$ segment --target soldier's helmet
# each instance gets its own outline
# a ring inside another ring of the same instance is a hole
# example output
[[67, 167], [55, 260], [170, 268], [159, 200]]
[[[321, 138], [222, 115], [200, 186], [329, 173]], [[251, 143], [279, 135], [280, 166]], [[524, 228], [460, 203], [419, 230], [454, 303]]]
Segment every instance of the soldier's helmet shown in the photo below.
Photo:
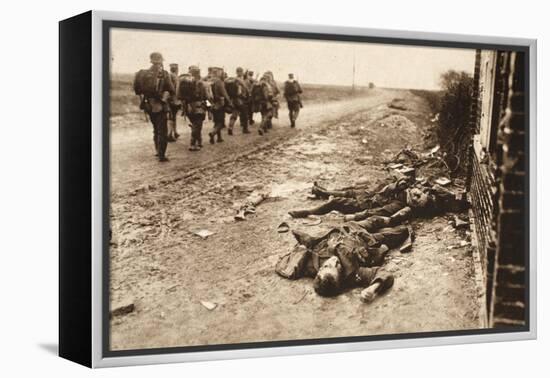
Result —
[[248, 76], [252, 77], [253, 75], [254, 77], [254, 71], [248, 71]]
[[293, 73], [289, 73], [288, 75], [289, 79], [293, 79], [294, 78], [294, 74]]
[[170, 65], [169, 63], [170, 71], [173, 72], [177, 72], [178, 70], [178, 64], [176, 63], [171, 63]]
[[224, 69], [220, 67], [209, 67], [208, 72], [209, 70], [209, 76], [213, 77], [217, 77], [222, 78], [224, 73]]
[[163, 58], [162, 54], [158, 52], [154, 52], [150, 54], [150, 59], [151, 63], [155, 64], [158, 63], [162, 63], [164, 59]]
[[200, 68], [198, 66], [194, 65], [190, 66], [188, 67], [189, 74], [196, 75], [200, 75]]
[[244, 71], [242, 67], [237, 67], [236, 69], [236, 73], [238, 74], [242, 74]]

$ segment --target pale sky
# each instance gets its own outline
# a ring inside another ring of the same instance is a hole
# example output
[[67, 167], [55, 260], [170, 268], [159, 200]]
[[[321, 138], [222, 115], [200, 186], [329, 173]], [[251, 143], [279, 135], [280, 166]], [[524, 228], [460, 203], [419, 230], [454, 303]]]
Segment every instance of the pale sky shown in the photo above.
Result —
[[223, 67], [232, 77], [237, 66], [260, 73], [269, 70], [273, 72], [277, 81], [285, 81], [289, 72], [294, 73], [296, 78], [303, 83], [345, 85], [351, 85], [353, 78], [353, 68], [355, 59], [355, 83], [359, 86], [365, 86], [372, 81], [376, 86], [383, 87], [429, 89], [438, 89], [440, 74], [450, 69], [473, 72], [475, 53], [474, 49], [439, 48], [365, 43], [307, 40], [265, 37], [235, 36], [200, 33], [155, 31], [132, 29], [111, 29], [111, 68], [113, 73], [134, 73], [140, 69], [150, 67], [149, 54], [154, 51], [159, 51], [164, 57], [166, 70], [169, 63], [179, 63], [180, 73], [186, 72], [189, 65], [198, 65], [204, 75], [210, 65]]

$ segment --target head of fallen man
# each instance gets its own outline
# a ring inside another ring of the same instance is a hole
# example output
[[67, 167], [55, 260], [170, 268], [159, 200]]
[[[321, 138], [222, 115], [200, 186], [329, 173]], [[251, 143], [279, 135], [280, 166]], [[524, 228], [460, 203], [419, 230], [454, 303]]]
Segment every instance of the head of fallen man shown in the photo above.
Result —
[[418, 188], [411, 188], [406, 191], [406, 199], [407, 205], [414, 209], [422, 209], [427, 207], [431, 203], [432, 199], [429, 193]]
[[339, 294], [341, 286], [343, 268], [339, 259], [337, 256], [333, 256], [326, 260], [319, 269], [313, 283], [314, 289], [319, 296], [330, 297]]

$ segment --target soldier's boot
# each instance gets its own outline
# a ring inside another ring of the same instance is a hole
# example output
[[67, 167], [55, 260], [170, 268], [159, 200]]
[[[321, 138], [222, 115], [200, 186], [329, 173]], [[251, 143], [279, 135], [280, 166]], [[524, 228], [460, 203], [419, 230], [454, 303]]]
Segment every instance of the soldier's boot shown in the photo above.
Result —
[[233, 131], [234, 125], [236, 121], [237, 118], [234, 118], [232, 115], [229, 120], [228, 129], [228, 135], [233, 135]]
[[223, 140], [221, 135], [221, 131], [218, 131], [216, 135], [217, 137], [217, 138], [216, 142], [219, 143], [223, 142], [225, 140]]
[[317, 197], [322, 198], [329, 198], [330, 195], [328, 194], [326, 189], [322, 187], [316, 182], [315, 181], [312, 187], [311, 192], [311, 193]]
[[243, 128], [243, 134], [249, 134], [250, 132], [247, 125], [246, 124]]
[[263, 135], [264, 133], [261, 127], [258, 129], [258, 131], [259, 135]]
[[311, 213], [309, 210], [292, 210], [294, 211], [289, 211], [288, 214], [293, 218], [304, 218], [312, 214]]
[[214, 136], [215, 138], [215, 134], [212, 132], [211, 132], [207, 135], [209, 135], [209, 140], [210, 144], [214, 144], [215, 143]]
[[194, 151], [198, 150], [196, 148], [196, 142], [194, 138], [192, 138], [191, 141], [189, 149], [189, 151]]

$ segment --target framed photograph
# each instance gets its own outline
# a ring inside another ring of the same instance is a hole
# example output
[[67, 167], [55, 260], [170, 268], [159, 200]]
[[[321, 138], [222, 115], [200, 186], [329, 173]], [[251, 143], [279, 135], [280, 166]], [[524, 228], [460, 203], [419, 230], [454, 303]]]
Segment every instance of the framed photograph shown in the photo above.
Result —
[[60, 22], [60, 356], [88, 366], [99, 367], [527, 339], [536, 338], [536, 40], [427, 33], [91, 11]]

